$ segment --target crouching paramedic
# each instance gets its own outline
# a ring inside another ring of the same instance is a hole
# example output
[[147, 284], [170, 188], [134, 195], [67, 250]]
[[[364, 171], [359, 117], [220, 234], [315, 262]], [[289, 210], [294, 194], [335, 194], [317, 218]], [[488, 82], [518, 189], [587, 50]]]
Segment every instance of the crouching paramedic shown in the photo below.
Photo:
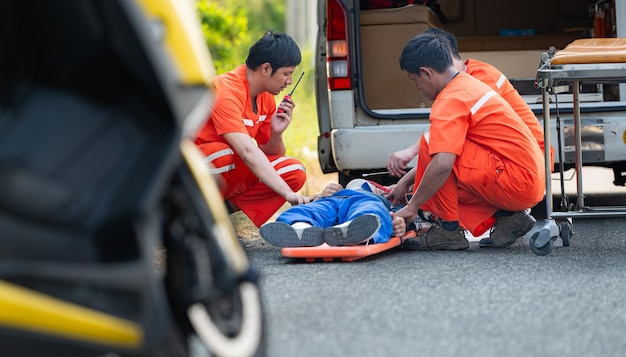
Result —
[[407, 43], [400, 56], [400, 66], [425, 96], [434, 101], [430, 116], [430, 132], [421, 136], [414, 182], [410, 183], [400, 180], [390, 195], [396, 201], [395, 192], [403, 192], [412, 183], [415, 190], [407, 205], [395, 213], [410, 222], [415, 219], [420, 209], [431, 212], [438, 218], [438, 222], [425, 235], [405, 240], [404, 247], [415, 250], [466, 249], [469, 245], [463, 233], [463, 227], [475, 233], [482, 223], [496, 217], [496, 223], [489, 236], [478, 243], [482, 247], [506, 247], [533, 228], [535, 220], [522, 211], [542, 201], [545, 188], [545, 175], [544, 158], [540, 147], [530, 130], [507, 102], [486, 84], [468, 74], [454, 69], [448, 42], [445, 38], [422, 32]]
[[277, 110], [275, 96], [292, 83], [292, 75], [301, 61], [301, 53], [295, 41], [286, 34], [269, 31], [250, 48], [246, 62], [233, 70], [216, 77], [213, 82], [216, 93], [216, 101], [211, 114], [195, 141], [205, 156], [205, 161], [210, 164], [212, 173], [222, 175], [222, 196], [232, 210], [242, 210], [258, 228], [264, 223], [287, 201], [293, 205], [308, 203], [310, 198], [296, 193], [304, 184], [306, 177], [305, 168], [298, 160], [285, 156], [286, 150], [282, 135], [291, 122], [295, 103], [289, 98], [280, 103]]

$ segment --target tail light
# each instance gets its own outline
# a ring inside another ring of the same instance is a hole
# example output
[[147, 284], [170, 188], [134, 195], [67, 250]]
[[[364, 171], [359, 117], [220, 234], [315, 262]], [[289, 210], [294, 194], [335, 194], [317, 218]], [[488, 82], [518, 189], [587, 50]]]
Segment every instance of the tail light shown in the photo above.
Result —
[[338, 0], [329, 0], [327, 8], [327, 71], [330, 90], [334, 90], [351, 89], [348, 42], [347, 37], [347, 19], [345, 10]]

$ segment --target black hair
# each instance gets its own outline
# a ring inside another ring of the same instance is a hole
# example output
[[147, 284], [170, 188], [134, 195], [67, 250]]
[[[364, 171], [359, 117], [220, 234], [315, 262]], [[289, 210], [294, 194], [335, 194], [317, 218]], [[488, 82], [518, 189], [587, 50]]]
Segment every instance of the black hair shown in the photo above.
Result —
[[444, 38], [439, 37], [428, 33], [421, 33], [409, 40], [403, 49], [399, 59], [400, 67], [402, 71], [406, 71], [410, 73], [419, 74], [421, 67], [428, 67], [432, 68], [439, 73], [444, 73], [446, 69], [452, 66], [452, 59], [448, 41]]
[[261, 38], [251, 46], [246, 61], [246, 65], [251, 69], [256, 70], [261, 65], [267, 61], [272, 67], [272, 74], [278, 69], [282, 67], [290, 67], [299, 65], [301, 61], [301, 52], [296, 42], [288, 35], [284, 33], [278, 33], [268, 29]]
[[428, 28], [423, 32], [426, 33], [432, 34], [440, 38], [444, 38], [448, 41], [449, 47], [453, 57], [458, 58], [456, 59], [461, 59], [458, 49], [458, 42], [454, 34], [439, 28]]

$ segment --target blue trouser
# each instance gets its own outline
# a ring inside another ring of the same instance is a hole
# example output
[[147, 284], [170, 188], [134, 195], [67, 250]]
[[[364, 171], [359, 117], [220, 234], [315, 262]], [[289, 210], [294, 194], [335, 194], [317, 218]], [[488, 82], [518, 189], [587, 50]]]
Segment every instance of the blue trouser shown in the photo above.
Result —
[[380, 217], [381, 224], [380, 228], [373, 238], [375, 243], [383, 243], [389, 241], [393, 231], [390, 212], [389, 209], [381, 200], [371, 193], [358, 190], [344, 189], [331, 196], [319, 199], [307, 204], [303, 204], [291, 207], [282, 213], [277, 217], [277, 221], [292, 224], [296, 222], [305, 222], [315, 226], [326, 228], [352, 220], [364, 214], [374, 214]]

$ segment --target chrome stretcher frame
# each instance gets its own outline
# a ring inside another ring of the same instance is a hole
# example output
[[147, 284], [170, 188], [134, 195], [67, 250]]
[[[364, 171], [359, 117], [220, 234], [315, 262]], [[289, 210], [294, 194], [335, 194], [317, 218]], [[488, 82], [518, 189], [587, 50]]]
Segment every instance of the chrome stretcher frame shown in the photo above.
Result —
[[[570, 83], [572, 87], [573, 103], [574, 149], [576, 185], [577, 192], [575, 205], [567, 207], [567, 211], [554, 212], [553, 210], [550, 155], [548, 150], [545, 156], [546, 180], [546, 221], [539, 224], [539, 229], [530, 236], [530, 248], [536, 255], [547, 255], [553, 250], [553, 241], [560, 236], [564, 246], [568, 246], [572, 230], [571, 218], [616, 217], [626, 217], [626, 206], [600, 206], [590, 207], [585, 205], [585, 198], [583, 192], [582, 165], [582, 147], [580, 97], [580, 83], [626, 82], [626, 63], [596, 63], [574, 64], [550, 64], [550, 55], [546, 52], [542, 57], [542, 64], [538, 70], [537, 78], [542, 89], [544, 139], [546, 148], [550, 147], [550, 113], [549, 89], [559, 82]], [[560, 153], [562, 148], [558, 147]]]

